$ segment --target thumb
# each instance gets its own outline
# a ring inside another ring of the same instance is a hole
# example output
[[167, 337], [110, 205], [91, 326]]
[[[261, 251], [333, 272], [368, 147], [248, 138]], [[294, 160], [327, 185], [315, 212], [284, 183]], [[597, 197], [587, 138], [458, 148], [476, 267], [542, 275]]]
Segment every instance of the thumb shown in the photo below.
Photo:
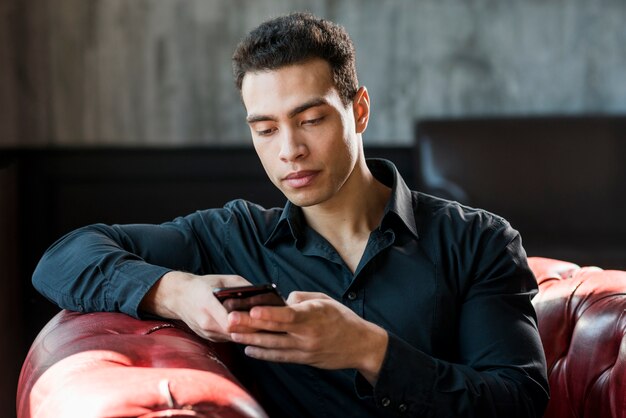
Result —
[[300, 303], [308, 300], [323, 299], [332, 299], [324, 293], [316, 292], [292, 291], [289, 295], [286, 302], [289, 305]]

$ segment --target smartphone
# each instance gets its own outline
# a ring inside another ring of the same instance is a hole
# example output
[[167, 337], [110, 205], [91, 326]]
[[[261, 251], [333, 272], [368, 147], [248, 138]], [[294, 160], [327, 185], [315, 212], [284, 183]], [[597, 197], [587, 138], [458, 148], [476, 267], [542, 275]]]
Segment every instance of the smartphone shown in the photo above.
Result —
[[247, 311], [256, 306], [285, 306], [285, 301], [278, 291], [275, 284], [265, 284], [261, 285], [254, 285], [235, 287], [231, 287], [217, 288], [213, 290], [215, 297], [221, 302], [228, 312], [235, 311]]

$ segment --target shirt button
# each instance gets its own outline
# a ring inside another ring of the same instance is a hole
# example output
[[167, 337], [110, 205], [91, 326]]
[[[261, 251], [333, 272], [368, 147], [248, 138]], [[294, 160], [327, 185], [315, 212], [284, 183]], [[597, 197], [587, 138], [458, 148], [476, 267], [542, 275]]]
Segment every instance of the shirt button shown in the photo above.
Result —
[[404, 413], [402, 412], [406, 412], [407, 408], [406, 404], [400, 404], [398, 407], [399, 412]]
[[349, 292], [347, 296], [349, 300], [354, 300], [358, 297], [357, 296], [356, 292]]
[[384, 407], [388, 407], [391, 403], [390, 399], [385, 397], [381, 401], [382, 406]]

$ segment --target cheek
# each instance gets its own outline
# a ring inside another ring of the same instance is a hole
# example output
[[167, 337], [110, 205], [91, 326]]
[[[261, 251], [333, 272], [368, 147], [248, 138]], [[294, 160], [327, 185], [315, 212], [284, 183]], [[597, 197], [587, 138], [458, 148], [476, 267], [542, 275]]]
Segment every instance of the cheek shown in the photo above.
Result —
[[345, 160], [346, 158], [350, 160], [355, 160], [357, 151], [357, 138], [353, 134], [349, 127], [344, 125], [334, 131], [335, 135], [329, 146], [333, 148], [333, 153], [336, 158]]
[[272, 154], [272, 150], [270, 148], [269, 143], [265, 143], [253, 141], [253, 145], [260, 161], [267, 175], [272, 179], [272, 159], [270, 158]]

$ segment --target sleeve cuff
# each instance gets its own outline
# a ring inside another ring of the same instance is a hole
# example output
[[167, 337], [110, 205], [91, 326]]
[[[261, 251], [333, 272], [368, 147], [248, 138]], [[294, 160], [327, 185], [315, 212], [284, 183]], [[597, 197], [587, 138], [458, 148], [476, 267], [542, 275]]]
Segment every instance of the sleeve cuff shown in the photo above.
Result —
[[160, 278], [173, 269], [148, 264], [137, 261], [124, 263], [114, 276], [114, 281], [117, 285], [111, 298], [106, 299], [114, 303], [119, 303], [119, 306], [112, 306], [110, 310], [119, 311], [140, 319], [143, 315], [139, 310], [140, 303], [148, 292]]
[[360, 399], [372, 399], [378, 408], [388, 411], [392, 414], [411, 416], [427, 416], [433, 402], [433, 390], [436, 378], [436, 363], [433, 358], [409, 345], [394, 334], [389, 333], [389, 343], [377, 382], [373, 388], [357, 371], [355, 379], [355, 390]]

